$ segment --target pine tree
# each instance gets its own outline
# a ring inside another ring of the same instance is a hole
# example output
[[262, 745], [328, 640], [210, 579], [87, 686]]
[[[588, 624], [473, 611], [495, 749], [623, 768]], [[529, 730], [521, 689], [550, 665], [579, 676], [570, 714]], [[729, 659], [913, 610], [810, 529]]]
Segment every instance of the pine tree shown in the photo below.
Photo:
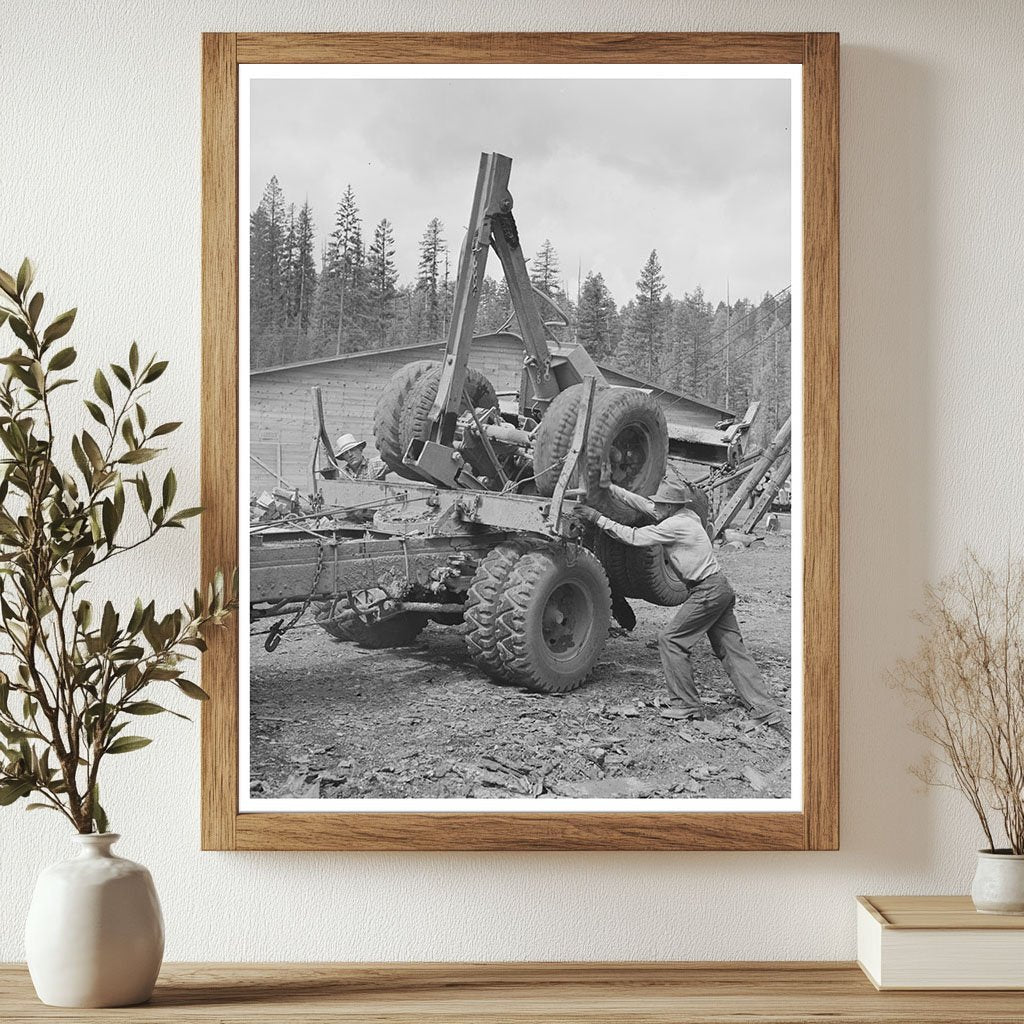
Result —
[[395, 316], [395, 300], [398, 275], [395, 265], [395, 245], [392, 226], [386, 218], [381, 220], [375, 228], [373, 240], [369, 250], [367, 266], [369, 299], [375, 345], [382, 348], [387, 344], [390, 329]]
[[560, 272], [558, 256], [549, 239], [545, 239], [537, 253], [531, 262], [530, 273], [531, 284], [549, 297], [554, 297], [559, 290], [559, 276]]
[[620, 336], [620, 326], [617, 308], [601, 274], [589, 272], [582, 286], [576, 318], [576, 336], [578, 343], [584, 347], [596, 361], [607, 360], [614, 352]]
[[267, 365], [280, 360], [278, 332], [286, 320], [284, 285], [287, 259], [286, 244], [286, 214], [283, 195], [277, 177], [273, 176], [265, 188], [257, 209], [250, 217], [250, 315], [251, 359], [255, 365]]
[[418, 333], [420, 340], [434, 341], [440, 338], [443, 330], [443, 286], [442, 273], [447, 263], [447, 245], [443, 234], [445, 225], [435, 216], [428, 224], [420, 242], [420, 255], [418, 267], [417, 287], [421, 300], [420, 321]]
[[626, 323], [618, 361], [624, 368], [652, 380], [656, 379], [662, 359], [661, 347], [664, 334], [664, 309], [662, 301], [665, 286], [662, 270], [656, 250], [652, 250], [637, 282], [637, 293]]
[[314, 299], [316, 290], [317, 274], [313, 251], [315, 227], [311, 208], [307, 198], [299, 211], [296, 223], [295, 236], [295, 248], [293, 272], [293, 298], [297, 325], [303, 334], [308, 335], [312, 327]]
[[356, 348], [359, 340], [359, 322], [363, 297], [362, 292], [364, 286], [363, 261], [362, 223], [352, 186], [348, 185], [337, 208], [334, 228], [328, 240], [320, 305], [322, 332], [333, 335], [336, 355]]

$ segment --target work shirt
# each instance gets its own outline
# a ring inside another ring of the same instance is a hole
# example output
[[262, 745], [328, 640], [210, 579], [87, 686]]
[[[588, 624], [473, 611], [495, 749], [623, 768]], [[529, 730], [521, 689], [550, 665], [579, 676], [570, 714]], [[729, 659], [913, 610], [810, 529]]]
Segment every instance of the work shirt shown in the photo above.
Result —
[[388, 472], [388, 467], [380, 458], [373, 458], [364, 461], [358, 469], [353, 469], [347, 466], [343, 459], [339, 460], [341, 467], [341, 472], [331, 467], [322, 470], [321, 474], [325, 479], [336, 480], [342, 479], [367, 480], [383, 480]]
[[[697, 513], [687, 508], [680, 508], [676, 513], [659, 523], [638, 527], [624, 526], [603, 515], [598, 518], [596, 526], [627, 545], [639, 547], [662, 546], [668, 562], [683, 582], [692, 583], [702, 580], [719, 571], [720, 566], [714, 554], [710, 540]], [[652, 518], [655, 513], [654, 503], [648, 499], [611, 484], [609, 491], [617, 501]]]
[[356, 470], [346, 467], [348, 473], [357, 480], [382, 480], [388, 472], [388, 467], [380, 458], [373, 458], [368, 460], [364, 460], [363, 464]]

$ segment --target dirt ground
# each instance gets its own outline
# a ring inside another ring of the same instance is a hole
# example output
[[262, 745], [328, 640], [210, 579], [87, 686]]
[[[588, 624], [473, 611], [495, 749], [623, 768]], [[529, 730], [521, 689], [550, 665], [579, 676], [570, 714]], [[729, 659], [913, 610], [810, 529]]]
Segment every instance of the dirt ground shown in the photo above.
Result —
[[[589, 683], [563, 696], [538, 695], [490, 683], [468, 660], [458, 628], [431, 624], [412, 647], [375, 652], [335, 641], [317, 627], [291, 631], [272, 655], [265, 652], [261, 636], [251, 638], [251, 792], [254, 797], [399, 798], [596, 797], [778, 798], [790, 795], [790, 743], [783, 731], [756, 725], [747, 720], [706, 640], [695, 650], [695, 671], [710, 717], [686, 724], [662, 716], [667, 698], [655, 638], [674, 610], [632, 602], [639, 622], [633, 633], [613, 635]], [[719, 551], [719, 558], [738, 595], [737, 614], [746, 642], [777, 702], [788, 714], [790, 690], [790, 545], [788, 536], [771, 536], [747, 549]]]

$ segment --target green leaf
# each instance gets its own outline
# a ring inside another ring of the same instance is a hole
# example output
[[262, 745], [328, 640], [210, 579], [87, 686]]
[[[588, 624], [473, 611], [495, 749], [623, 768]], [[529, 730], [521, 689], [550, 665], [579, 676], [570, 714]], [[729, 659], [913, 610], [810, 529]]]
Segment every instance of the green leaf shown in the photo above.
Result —
[[121, 365], [112, 363], [110, 366], [111, 371], [120, 383], [126, 388], [131, 388], [131, 379], [127, 371]]
[[27, 324], [19, 317], [15, 315], [10, 315], [9, 324], [12, 330], [19, 339], [26, 344], [31, 344], [32, 338]]
[[182, 425], [180, 421], [175, 421], [162, 424], [155, 428], [151, 436], [153, 438], [163, 436], [176, 430]]
[[152, 498], [147, 475], [143, 472], [135, 481], [141, 505], [148, 515], [152, 502]]
[[176, 477], [172, 467], [165, 476], [162, 488], [162, 503], [165, 507], [169, 507], [173, 501], [176, 493]]
[[101, 622], [100, 631], [101, 640], [104, 647], [108, 648], [112, 642], [117, 629], [117, 616], [114, 608], [110, 601], [106, 601], [104, 605]]
[[175, 523], [179, 524], [184, 520], [200, 515], [204, 507], [198, 506], [196, 507], [189, 507], [176, 512], [168, 522], [168, 525]]
[[0, 782], [0, 806], [8, 806], [29, 793], [33, 788], [33, 782], [30, 778], [26, 780], [14, 780], [6, 782]]
[[75, 319], [77, 312], [77, 308], [73, 308], [58, 316], [46, 329], [43, 334], [43, 342], [50, 343], [64, 336], [70, 331]]
[[125, 713], [136, 715], [142, 715], [147, 716], [166, 712], [168, 709], [150, 701], [144, 700], [125, 705], [123, 709]]
[[175, 683], [183, 693], [193, 699], [201, 701], [209, 700], [209, 694], [198, 685], [188, 680], [180, 679]]
[[97, 369], [94, 376], [93, 386], [96, 393], [101, 400], [112, 409], [114, 405], [112, 394], [109, 384], [105, 376], [101, 370]]
[[118, 754], [125, 753], [137, 750], [147, 746], [153, 741], [149, 738], [138, 736], [121, 736], [106, 748], [106, 754]]
[[125, 418], [122, 427], [122, 435], [129, 449], [133, 450], [138, 447], [138, 443], [136, 439], [131, 419]]
[[93, 610], [91, 602], [83, 600], [79, 604], [75, 610], [75, 615], [80, 624], [82, 631], [88, 630], [91, 624], [93, 615]]
[[186, 721], [190, 721], [189, 717], [150, 701], [139, 701], [134, 703], [124, 706], [123, 710], [128, 714], [148, 716], [163, 713], [167, 713]]
[[125, 464], [137, 464], [149, 461], [158, 455], [158, 449], [144, 448], [139, 448], [128, 452], [121, 456], [117, 461]]
[[44, 297], [42, 292], [37, 292], [32, 298], [29, 303], [28, 309], [31, 326], [35, 329], [44, 301]]
[[26, 257], [23, 261], [18, 272], [16, 285], [19, 295], [23, 296], [31, 286], [35, 273], [34, 267], [30, 259]]
[[32, 357], [18, 352], [12, 352], [0, 359], [0, 364], [11, 365], [29, 366], [33, 362]]
[[69, 346], [57, 352], [52, 358], [48, 366], [48, 371], [57, 371], [65, 369], [74, 363], [77, 357], [77, 353], [75, 349]]
[[77, 436], [72, 436], [71, 446], [72, 454], [77, 467], [86, 481], [91, 481], [92, 477], [92, 470], [89, 461]]
[[47, 810], [56, 811], [59, 813], [59, 809], [52, 804], [44, 803], [34, 802], [28, 804], [25, 808], [26, 811], [31, 811], [43, 809]]
[[112, 547], [115, 539], [118, 524], [116, 513], [113, 502], [106, 498], [101, 505], [101, 514], [103, 533], [108, 546]]
[[92, 793], [92, 818], [98, 833], [103, 834], [109, 830], [107, 817], [100, 803], [98, 784], [93, 786]]
[[133, 375], [138, 372], [139, 360], [139, 352], [137, 343], [133, 341], [130, 348], [129, 357], [129, 366]]
[[107, 426], [104, 412], [102, 410], [97, 404], [89, 400], [83, 400], [86, 407], [92, 417], [105, 428]]
[[147, 384], [152, 382], [159, 378], [163, 373], [168, 365], [168, 361], [159, 361], [152, 364], [152, 365], [146, 373], [142, 382]]
[[98, 445], [87, 431], [82, 433], [82, 446], [94, 470], [99, 471], [103, 468], [105, 464], [103, 455]]
[[11, 298], [17, 301], [19, 297], [15, 280], [9, 274], [0, 269], [0, 288]]

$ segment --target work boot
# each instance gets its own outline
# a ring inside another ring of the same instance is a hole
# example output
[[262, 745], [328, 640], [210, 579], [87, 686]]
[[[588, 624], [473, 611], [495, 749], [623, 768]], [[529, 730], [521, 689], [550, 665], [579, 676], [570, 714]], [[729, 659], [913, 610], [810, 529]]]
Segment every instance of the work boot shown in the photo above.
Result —
[[758, 707], [748, 708], [747, 713], [748, 718], [754, 723], [772, 728], [786, 736], [790, 736], [789, 722], [780, 710], [770, 705], [764, 705]]
[[661, 718], [676, 720], [704, 720], [707, 716], [704, 705], [688, 706], [680, 698], [672, 698], [661, 712]]

